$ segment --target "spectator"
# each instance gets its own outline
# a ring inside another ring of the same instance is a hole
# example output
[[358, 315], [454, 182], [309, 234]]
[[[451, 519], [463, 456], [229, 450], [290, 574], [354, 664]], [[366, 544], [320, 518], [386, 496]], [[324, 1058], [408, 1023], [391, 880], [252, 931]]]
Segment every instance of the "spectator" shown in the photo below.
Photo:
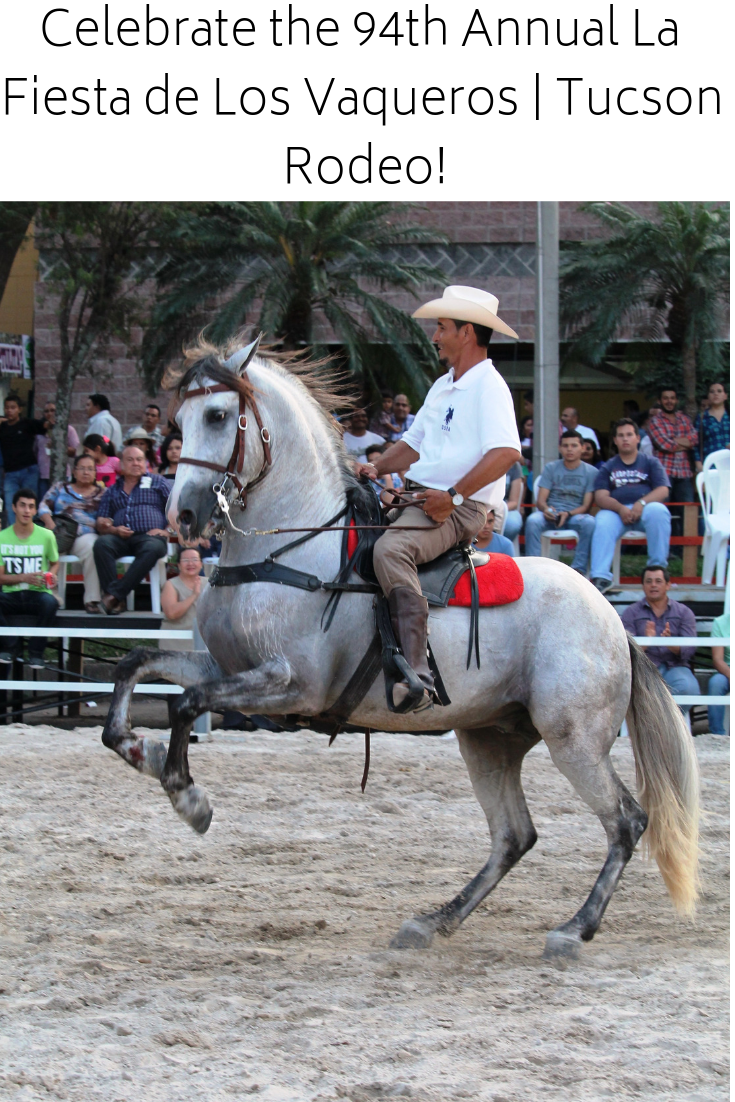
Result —
[[[716, 672], [710, 678], [708, 684], [708, 695], [721, 696], [729, 695], [730, 689], [730, 646], [712, 647], [712, 657]], [[724, 705], [709, 705], [708, 710], [709, 732], [718, 735], [726, 735], [725, 726]], [[716, 637], [729, 638], [730, 634], [730, 614], [728, 612], [713, 620], [711, 634]]]
[[[648, 424], [648, 430], [653, 442], [653, 456], [660, 461], [669, 479], [671, 490], [669, 501], [674, 502], [694, 502], [693, 470], [688, 453], [697, 445], [697, 434], [690, 418], [682, 411], [677, 411], [677, 392], [675, 387], [666, 384], [658, 393], [662, 409], [652, 411]], [[673, 508], [671, 513], [677, 520], [677, 532], [681, 530], [682, 509]]]
[[151, 437], [154, 450], [158, 453], [161, 447], [165, 434], [160, 424], [161, 416], [160, 406], [152, 403], [146, 406], [144, 412], [142, 422], [142, 427], [147, 434]]
[[698, 439], [694, 449], [695, 468], [697, 472], [703, 470], [703, 461], [712, 452], [730, 448], [729, 414], [726, 408], [727, 392], [724, 384], [719, 381], [710, 385], [708, 392], [708, 408], [703, 412], [698, 413], [694, 428]]
[[[43, 499], [49, 487], [50, 481], [50, 470], [51, 444], [50, 437], [46, 435], [35, 436], [34, 445], [34, 452], [39, 470], [39, 498]], [[68, 425], [67, 432], [67, 457], [75, 457], [79, 445], [79, 437], [73, 425]], [[50, 401], [45, 404], [42, 417], [50, 429], [55, 425], [56, 417], [56, 404]]]
[[504, 535], [512, 542], [520, 533], [523, 527], [523, 513], [521, 509], [521, 504], [524, 493], [525, 481], [522, 465], [516, 462], [506, 474], [505, 502], [507, 507], [507, 513], [505, 519]]
[[636, 420], [636, 416], [640, 411], [639, 403], [634, 399], [623, 400], [623, 416]]
[[88, 420], [85, 437], [94, 434], [100, 435], [112, 441], [116, 454], [120, 452], [123, 444], [122, 429], [119, 422], [111, 413], [109, 400], [103, 393], [90, 394], [86, 404], [86, 411]]
[[598, 470], [603, 465], [599, 452], [595, 445], [593, 440], [589, 439], [582, 439], [582, 461]]
[[[48, 590], [56, 585], [59, 557], [54, 534], [33, 522], [38, 505], [37, 495], [33, 489], [21, 488], [14, 493], [12, 503], [15, 519], [11, 525], [0, 532], [0, 555], [2, 562], [0, 569], [0, 626], [8, 627], [7, 616], [34, 616], [38, 627], [51, 627], [54, 623], [58, 606], [57, 600]], [[28, 657], [30, 669], [44, 668], [44, 652], [48, 641], [44, 638], [33, 637], [29, 640]], [[16, 637], [2, 636], [0, 640], [0, 663], [6, 665], [12, 662], [17, 653], [19, 641]]]
[[633, 415], [632, 419], [638, 427], [640, 436], [639, 450], [641, 454], [653, 456], [653, 442], [648, 429], [648, 425], [651, 414], [651, 410], [644, 410]]
[[0, 446], [5, 474], [4, 481], [4, 499], [9, 522], [11, 527], [15, 520], [13, 509], [8, 503], [20, 488], [32, 490], [34, 494], [38, 494], [39, 470], [34, 452], [34, 441], [36, 436], [44, 435], [48, 427], [47, 421], [20, 417], [21, 403], [19, 398], [10, 394], [4, 401], [5, 420], [0, 423]]
[[524, 418], [533, 418], [534, 412], [534, 390], [529, 390], [523, 393]]
[[179, 431], [168, 435], [164, 438], [160, 448], [160, 464], [158, 472], [161, 476], [172, 482], [175, 478], [182, 449], [182, 437]]
[[[105, 488], [96, 481], [96, 464], [91, 456], [84, 454], [75, 458], [71, 482], [55, 482], [41, 501], [38, 513], [46, 527], [54, 533], [61, 545], [62, 553], [75, 554], [81, 561], [84, 580], [84, 608], [90, 614], [99, 614], [100, 585], [94, 558], [94, 545], [97, 539], [96, 524], [99, 507]], [[64, 551], [61, 528], [65, 529], [68, 550]], [[73, 536], [73, 542], [68, 542], [69, 536]]]
[[[161, 628], [170, 629], [192, 629], [196, 619], [196, 606], [204, 579], [201, 573], [202, 563], [200, 552], [195, 548], [187, 547], [180, 550], [178, 561], [179, 574], [165, 583], [161, 595], [161, 604], [165, 619], [161, 622]], [[193, 641], [185, 640], [166, 640], [164, 649], [179, 650], [193, 650]]]
[[391, 433], [400, 431], [394, 420], [393, 413], [393, 395], [391, 391], [387, 390], [381, 390], [381, 410], [371, 419], [368, 430], [380, 436], [386, 441], [390, 439]]
[[140, 449], [144, 454], [146, 458], [146, 470], [149, 475], [158, 470], [158, 459], [153, 444], [153, 437], [144, 430], [142, 426], [135, 426], [128, 430], [124, 442], [126, 446], [131, 445]]
[[[519, 434], [522, 448], [532, 449], [533, 443], [533, 415], [527, 415], [520, 421]], [[532, 458], [532, 455], [527, 458]]]
[[399, 394], [395, 396], [393, 403], [393, 414], [396, 431], [391, 432], [389, 439], [393, 442], [400, 440], [413, 423], [416, 417], [411, 412], [410, 402], [405, 394]]
[[610, 589], [612, 581], [611, 565], [617, 540], [635, 527], [644, 529], [647, 537], [648, 566], [667, 567], [671, 526], [670, 513], [664, 504], [669, 494], [669, 478], [657, 458], [641, 455], [638, 450], [639, 434], [636, 424], [629, 418], [623, 418], [616, 425], [614, 438], [618, 453], [599, 468], [594, 485], [595, 501], [600, 510], [596, 515], [591, 551], [591, 581], [602, 594]]
[[372, 444], [383, 445], [385, 441], [382, 436], [368, 431], [368, 417], [364, 409], [360, 409], [353, 412], [349, 421], [350, 426], [349, 430], [344, 432], [343, 441], [348, 454], [359, 463], [366, 463], [365, 454], [367, 446]]
[[588, 513], [593, 500], [593, 488], [597, 475], [596, 469], [582, 461], [582, 439], [578, 431], [568, 430], [562, 434], [561, 445], [562, 458], [546, 464], [538, 482], [537, 509], [527, 518], [525, 550], [527, 556], [539, 556], [541, 552], [541, 534], [549, 529], [566, 528], [576, 531], [579, 536], [571, 568], [586, 576], [595, 519]]
[[578, 432], [582, 439], [592, 439], [598, 451], [600, 448], [600, 444], [594, 429], [579, 424], [578, 410], [573, 407], [567, 407], [561, 412], [560, 419], [564, 430], [574, 430]]
[[488, 509], [486, 522], [473, 541], [479, 551], [502, 554], [514, 557], [514, 549], [511, 540], [504, 535], [494, 530], [495, 520], [494, 510]]
[[[379, 495], [380, 492], [378, 487], [382, 487], [383, 489], [394, 490], [402, 488], [402, 482], [398, 476], [390, 473], [389, 472], [371, 483]], [[383, 454], [386, 449], [385, 445], [370, 444], [366, 449], [366, 462], [370, 463], [374, 463], [378, 456]]]
[[[622, 615], [622, 621], [627, 631], [632, 635], [640, 637], [697, 637], [695, 614], [685, 605], [669, 598], [670, 580], [668, 569], [658, 566], [648, 566], [643, 570], [642, 581], [644, 598], [625, 609]], [[700, 695], [698, 682], [690, 667], [696, 647], [663, 646], [646, 648], [647, 656], [656, 666], [674, 695]], [[690, 711], [691, 705], [680, 705], [681, 710], [685, 715]]]
[[115, 482], [119, 469], [120, 461], [115, 454], [114, 446], [108, 439], [97, 434], [90, 434], [83, 439], [83, 453], [94, 459], [96, 466], [96, 478], [108, 487]]
[[[102, 590], [100, 607], [106, 614], [117, 615], [124, 609], [126, 596], [166, 554], [168, 533], [165, 511], [171, 488], [169, 483], [158, 474], [145, 474], [146, 460], [141, 448], [126, 446], [122, 454], [119, 478], [114, 486], [106, 490], [100, 502], [97, 526], [100, 536], [94, 544], [94, 555]], [[119, 558], [131, 555], [135, 557], [125, 574], [118, 580], [116, 563]]]

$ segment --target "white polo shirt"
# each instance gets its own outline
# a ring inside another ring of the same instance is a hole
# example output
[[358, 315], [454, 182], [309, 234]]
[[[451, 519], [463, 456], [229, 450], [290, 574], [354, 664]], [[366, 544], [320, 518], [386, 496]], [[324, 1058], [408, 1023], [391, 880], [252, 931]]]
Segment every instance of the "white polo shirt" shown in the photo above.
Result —
[[[414, 421], [402, 439], [419, 454], [419, 459], [408, 469], [407, 478], [431, 488], [447, 490], [468, 473], [490, 449], [504, 447], [521, 451], [511, 394], [507, 384], [488, 359], [477, 364], [455, 381], [453, 368], [434, 383]], [[480, 489], [470, 497], [494, 509], [502, 508], [505, 486], [505, 475]]]

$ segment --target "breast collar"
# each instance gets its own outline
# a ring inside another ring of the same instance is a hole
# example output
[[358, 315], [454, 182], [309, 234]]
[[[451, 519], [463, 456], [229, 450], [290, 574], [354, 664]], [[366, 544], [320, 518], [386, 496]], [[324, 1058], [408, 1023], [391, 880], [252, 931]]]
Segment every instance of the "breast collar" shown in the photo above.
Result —
[[[226, 494], [227, 482], [231, 482], [237, 490], [237, 500], [243, 510], [247, 503], [247, 491], [257, 484], [264, 478], [272, 464], [270, 432], [263, 424], [256, 400], [252, 395], [238, 390], [239, 410], [236, 435], [232, 453], [226, 466], [206, 460], [202, 460], [191, 457], [180, 457], [179, 463], [201, 467], [212, 470], [225, 476], [218, 486]], [[252, 480], [243, 484], [240, 478], [244, 464], [245, 450], [245, 434], [248, 426], [247, 411], [249, 405], [257, 426], [263, 450], [263, 463], [257, 476]], [[221, 383], [186, 391], [182, 400], [224, 392], [235, 393], [237, 388]], [[244, 374], [238, 377], [244, 378]]]

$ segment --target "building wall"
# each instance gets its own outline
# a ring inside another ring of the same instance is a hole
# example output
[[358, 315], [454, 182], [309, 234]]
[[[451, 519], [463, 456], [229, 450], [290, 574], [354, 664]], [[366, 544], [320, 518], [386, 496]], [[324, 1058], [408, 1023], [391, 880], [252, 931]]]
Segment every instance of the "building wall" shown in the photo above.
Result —
[[[429, 202], [411, 212], [413, 220], [447, 234], [450, 245], [423, 246], [417, 251], [442, 267], [446, 274], [445, 283], [466, 283], [489, 290], [499, 298], [499, 315], [518, 332], [521, 341], [529, 345], [534, 341], [536, 203], [535, 202]], [[125, 428], [140, 421], [144, 405], [151, 399], [144, 392], [134, 358], [121, 343], [110, 347], [109, 356], [95, 365], [93, 377], [77, 380], [73, 404], [73, 423], [79, 428], [85, 427], [84, 403], [90, 391], [99, 390], [109, 395], [113, 411]], [[59, 347], [53, 305], [44, 289], [42, 257], [41, 277], [35, 287], [36, 408], [53, 395], [59, 362]], [[600, 233], [598, 224], [589, 216], [579, 212], [577, 203], [560, 203], [560, 235], [562, 239], [587, 239]], [[532, 363], [526, 363], [519, 374], [513, 366], [515, 341], [493, 341], [492, 354], [501, 371], [507, 369], [516, 391], [531, 384]], [[389, 299], [402, 309], [413, 312], [419, 300], [407, 294], [388, 292]], [[444, 285], [422, 287], [421, 298], [440, 296]], [[601, 376], [597, 388], [617, 390], [620, 384]], [[632, 207], [648, 214], [656, 211], [653, 203], [630, 203]], [[318, 339], [329, 341], [331, 334], [326, 326], [317, 327]], [[162, 394], [155, 399], [165, 413], [168, 397]], [[139, 341], [142, 334], [134, 334], [134, 341]]]

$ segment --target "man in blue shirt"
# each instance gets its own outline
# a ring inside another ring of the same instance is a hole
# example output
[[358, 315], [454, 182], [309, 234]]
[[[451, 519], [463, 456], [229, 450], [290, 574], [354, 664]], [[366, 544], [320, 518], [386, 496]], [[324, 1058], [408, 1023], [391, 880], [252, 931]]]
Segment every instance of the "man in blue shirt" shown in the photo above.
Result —
[[[660, 637], [664, 640], [673, 637], [697, 637], [695, 614], [685, 605], [669, 598], [670, 576], [667, 568], [647, 566], [643, 571], [642, 582], [645, 597], [624, 610], [621, 619], [626, 629], [631, 635], [641, 637]], [[665, 645], [645, 648], [648, 657], [654, 663], [674, 695], [701, 695], [698, 682], [690, 667], [696, 648]], [[683, 714], [689, 713], [691, 705], [680, 705]]]
[[617, 422], [614, 439], [619, 453], [599, 469], [594, 485], [595, 503], [599, 506], [591, 548], [591, 581], [602, 594], [610, 589], [612, 582], [611, 566], [617, 540], [631, 530], [643, 528], [647, 537], [648, 566], [667, 567], [671, 529], [671, 516], [665, 504], [669, 494], [669, 478], [658, 459], [639, 453], [639, 429], [631, 418], [623, 418]]
[[[125, 609], [125, 598], [167, 552], [167, 524], [165, 512], [172, 485], [160, 475], [146, 475], [146, 458], [140, 447], [128, 446], [123, 450], [120, 467], [120, 475], [115, 484], [107, 490], [100, 501], [97, 524], [100, 535], [94, 546], [94, 555], [103, 595], [99, 606], [108, 615], [116, 615]], [[117, 577], [117, 560], [132, 555], [136, 558], [121, 579]]]
[[538, 481], [537, 509], [526, 519], [526, 556], [539, 556], [541, 552], [541, 535], [544, 531], [556, 529], [571, 529], [579, 534], [572, 565], [573, 569], [586, 576], [591, 541], [596, 521], [589, 513], [593, 497], [593, 488], [598, 472], [594, 467], [582, 461], [582, 436], [577, 430], [567, 430], [562, 435], [560, 443], [562, 458], [546, 464]]

